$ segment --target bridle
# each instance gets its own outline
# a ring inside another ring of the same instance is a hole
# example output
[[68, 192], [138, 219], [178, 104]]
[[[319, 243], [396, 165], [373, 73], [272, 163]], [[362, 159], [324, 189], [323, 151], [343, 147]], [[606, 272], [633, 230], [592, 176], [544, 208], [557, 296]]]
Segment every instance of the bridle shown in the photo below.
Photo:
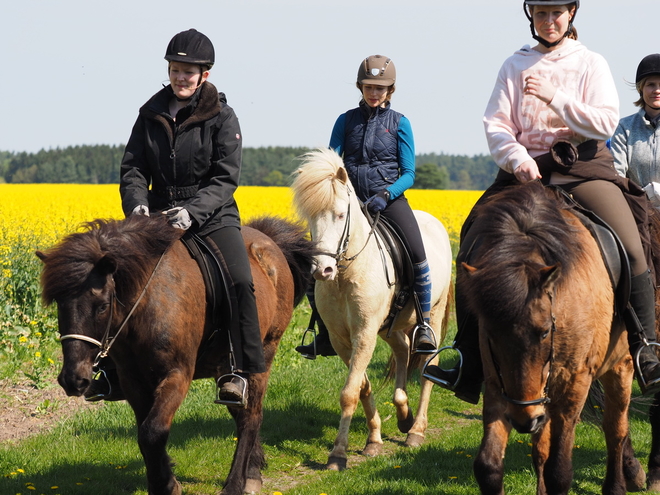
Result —
[[115, 303], [122, 304], [118, 299], [114, 290], [111, 297], [110, 313], [104, 334], [100, 341], [88, 336], [80, 334], [68, 334], [60, 337], [60, 341], [71, 340], [81, 340], [92, 344], [100, 348], [94, 362], [94, 366], [98, 366], [99, 362], [107, 356], [112, 346], [124, 328], [144, 296], [153, 279], [156, 272], [166, 252], [166, 250], [160, 257], [139, 296], [117, 330], [114, 335], [110, 335], [114, 314]]
[[355, 260], [364, 250], [367, 246], [372, 236], [376, 230], [380, 216], [380, 212], [377, 213], [372, 224], [370, 215], [366, 212], [365, 214], [371, 226], [371, 228], [364, 245], [362, 247], [357, 253], [349, 257], [346, 256], [350, 239], [351, 213], [351, 187], [347, 185], [348, 205], [343, 231], [338, 243], [337, 249], [335, 253], [322, 253], [335, 259], [338, 268], [345, 268], [348, 266], [342, 263], [351, 262]]
[[494, 356], [489, 339], [489, 350], [492, 360], [497, 371], [503, 398], [511, 404], [519, 406], [530, 406], [546, 404], [551, 402], [549, 395], [550, 378], [552, 371], [555, 358], [555, 349], [554, 342], [556, 330], [556, 317], [554, 311], [554, 291], [546, 290], [546, 293], [550, 299], [551, 310], [551, 346], [548, 359], [545, 364], [549, 364], [547, 373], [545, 379], [545, 385], [541, 397], [532, 400], [524, 401], [513, 399], [506, 394], [504, 383], [500, 368]]

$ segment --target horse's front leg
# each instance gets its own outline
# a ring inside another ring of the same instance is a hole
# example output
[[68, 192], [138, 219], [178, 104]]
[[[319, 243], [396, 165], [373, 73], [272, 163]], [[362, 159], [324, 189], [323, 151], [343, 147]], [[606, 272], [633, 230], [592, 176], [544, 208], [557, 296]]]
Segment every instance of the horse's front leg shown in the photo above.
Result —
[[133, 407], [138, 425], [138, 445], [145, 461], [149, 495], [180, 495], [182, 491], [181, 486], [174, 476], [170, 458], [167, 453], [166, 447], [174, 415], [185, 397], [191, 381], [191, 376], [179, 370], [173, 370], [159, 383], [155, 390], [147, 390], [145, 386], [125, 388], [128, 402]]
[[247, 407], [243, 409], [229, 407], [230, 412], [235, 419], [238, 439], [230, 472], [226, 479], [221, 495], [240, 495], [244, 493], [260, 493], [262, 486], [261, 470], [265, 467], [264, 453], [259, 438], [263, 417], [263, 400], [268, 381], [269, 372], [257, 374], [252, 374], [249, 378], [249, 397]]
[[384, 338], [392, 350], [394, 358], [395, 370], [395, 386], [393, 398], [393, 403], [396, 409], [397, 423], [398, 429], [403, 433], [408, 433], [413, 426], [414, 422], [414, 418], [412, 410], [409, 406], [407, 390], [407, 373], [409, 354], [409, 346], [407, 337], [403, 331], [395, 331], [389, 338]]
[[626, 357], [600, 378], [605, 391], [603, 426], [608, 453], [607, 460], [606, 478], [603, 487], [603, 494], [610, 494], [617, 495], [626, 493], [629, 487], [631, 492], [644, 488], [643, 470], [636, 458], [630, 456], [632, 449], [629, 436], [628, 412], [630, 401], [633, 375], [633, 371], [630, 356]]
[[342, 470], [346, 468], [347, 462], [348, 437], [351, 421], [360, 399], [364, 407], [369, 433], [364, 451], [365, 455], [375, 455], [380, 449], [382, 442], [380, 431], [381, 422], [376, 407], [369, 380], [366, 375], [366, 369], [375, 349], [377, 336], [375, 332], [362, 331], [360, 337], [356, 339], [357, 345], [353, 350], [342, 344], [336, 345], [336, 349], [339, 355], [349, 367], [348, 375], [344, 386], [340, 394], [341, 418], [337, 436], [328, 460], [327, 469], [334, 470]]
[[503, 483], [504, 469], [504, 457], [511, 426], [505, 418], [505, 406], [499, 394], [499, 389], [495, 383], [486, 385], [483, 401], [483, 435], [481, 444], [473, 465], [474, 474], [483, 495], [504, 495]]

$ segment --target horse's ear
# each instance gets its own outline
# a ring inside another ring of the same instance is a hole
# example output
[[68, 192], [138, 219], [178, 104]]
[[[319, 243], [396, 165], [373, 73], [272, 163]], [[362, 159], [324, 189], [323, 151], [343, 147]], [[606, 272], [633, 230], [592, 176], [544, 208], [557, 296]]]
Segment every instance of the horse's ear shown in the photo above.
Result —
[[47, 258], [47, 256], [44, 252], [37, 250], [35, 253], [35, 254], [41, 261], [45, 263]]
[[347, 184], [349, 179], [348, 176], [346, 169], [342, 167], [341, 167], [337, 169], [337, 173], [336, 176], [338, 180], [344, 184]]
[[103, 256], [96, 264], [95, 268], [103, 275], [114, 274], [117, 269], [117, 265], [114, 259], [107, 256]]
[[473, 275], [478, 269], [475, 267], [471, 266], [464, 262], [462, 262], [461, 265], [462, 267], [465, 271], [467, 275]]
[[546, 290], [551, 289], [553, 284], [555, 283], [561, 272], [561, 263], [556, 264], [551, 266], [547, 266], [540, 269], [541, 282], [541, 286]]

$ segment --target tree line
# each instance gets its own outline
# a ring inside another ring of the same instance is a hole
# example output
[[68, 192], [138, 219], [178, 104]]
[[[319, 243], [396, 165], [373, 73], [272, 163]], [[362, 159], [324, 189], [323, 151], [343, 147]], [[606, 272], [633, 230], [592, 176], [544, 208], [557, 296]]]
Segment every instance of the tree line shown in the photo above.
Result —
[[[124, 145], [85, 145], [45, 150], [34, 153], [21, 152], [17, 153], [0, 151], [0, 182], [13, 183], [83, 183], [106, 184], [119, 182], [120, 163], [124, 152]], [[429, 153], [416, 155], [416, 179], [414, 187], [421, 189], [446, 189], [485, 190], [492, 182], [498, 170], [490, 155], [465, 156]], [[265, 186], [288, 186], [290, 175], [300, 163], [299, 157], [311, 149], [303, 147], [262, 147], [258, 148], [244, 148], [240, 185]]]

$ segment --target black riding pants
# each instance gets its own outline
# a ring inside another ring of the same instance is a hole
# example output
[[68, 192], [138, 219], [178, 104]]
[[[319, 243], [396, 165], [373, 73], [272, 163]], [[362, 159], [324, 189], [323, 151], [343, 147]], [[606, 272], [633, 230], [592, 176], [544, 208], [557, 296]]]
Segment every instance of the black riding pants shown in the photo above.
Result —
[[239, 331], [237, 336], [232, 335], [232, 345], [234, 349], [237, 371], [249, 373], [264, 373], [266, 369], [253, 281], [247, 253], [240, 230], [236, 227], [225, 227], [208, 234], [218, 247], [224, 259], [236, 293], [238, 314], [233, 316], [238, 322]]
[[413, 263], [420, 263], [426, 260], [426, 256], [419, 226], [407, 199], [403, 195], [390, 202], [386, 208], [380, 214], [391, 222], [405, 237], [410, 249]]

